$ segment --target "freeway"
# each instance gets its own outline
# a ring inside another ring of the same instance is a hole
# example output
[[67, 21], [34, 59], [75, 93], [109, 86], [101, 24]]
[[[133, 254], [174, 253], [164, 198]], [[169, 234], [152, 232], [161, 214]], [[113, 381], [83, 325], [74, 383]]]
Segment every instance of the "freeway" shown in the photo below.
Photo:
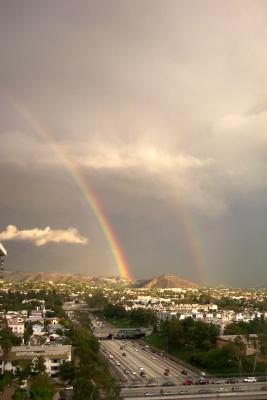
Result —
[[[212, 384], [183, 386], [183, 382], [190, 377], [194, 381], [199, 379], [200, 375], [193, 371], [187, 370], [187, 375], [184, 375], [184, 367], [166, 358], [164, 355], [156, 354], [151, 351], [148, 346], [141, 346], [137, 341], [107, 340], [101, 340], [101, 350], [104, 356], [109, 360], [113, 373], [117, 380], [121, 382], [122, 392], [122, 397], [125, 399], [148, 397], [153, 398], [177, 398], [181, 399], [185, 396], [187, 398], [201, 398], [203, 396], [209, 398], [227, 397], [228, 399], [237, 397], [242, 398], [251, 391], [257, 391], [259, 397], [250, 397], [257, 399], [267, 399], [267, 393], [262, 393], [262, 388], [266, 387], [266, 383], [259, 382], [251, 383], [245, 383], [241, 381], [236, 384], [227, 384], [225, 380], [218, 381]], [[169, 376], [164, 375], [165, 369], [169, 369]]]
[[[160, 385], [171, 381], [177, 385], [182, 384], [186, 377], [182, 372], [185, 369], [181, 366], [163, 356], [152, 353], [148, 348], [140, 346], [137, 342], [116, 340], [107, 340], [101, 342], [101, 347], [103, 352], [107, 357], [112, 356], [110, 360], [115, 366], [119, 363], [121, 364], [116, 367], [127, 384], [131, 384], [137, 382], [144, 386], [150, 381], [155, 382]], [[187, 371], [188, 375], [194, 380], [200, 377], [194, 371]], [[145, 375], [144, 377], [140, 376], [140, 368], [144, 371]], [[165, 376], [164, 372], [167, 368], [169, 371], [169, 376]], [[126, 356], [122, 356], [123, 352]]]

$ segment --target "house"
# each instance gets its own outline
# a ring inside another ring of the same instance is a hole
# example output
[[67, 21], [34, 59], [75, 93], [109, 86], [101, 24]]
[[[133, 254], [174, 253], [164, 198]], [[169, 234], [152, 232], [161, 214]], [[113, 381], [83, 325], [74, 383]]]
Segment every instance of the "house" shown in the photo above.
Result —
[[33, 310], [30, 312], [29, 319], [30, 322], [43, 321], [43, 314], [41, 310]]
[[40, 336], [44, 334], [44, 329], [43, 325], [38, 324], [34, 324], [32, 325], [33, 335], [38, 336]]
[[10, 320], [8, 320], [8, 326], [12, 331], [13, 334], [17, 336], [23, 336], [24, 334], [25, 329], [24, 322], [19, 318], [14, 318]]

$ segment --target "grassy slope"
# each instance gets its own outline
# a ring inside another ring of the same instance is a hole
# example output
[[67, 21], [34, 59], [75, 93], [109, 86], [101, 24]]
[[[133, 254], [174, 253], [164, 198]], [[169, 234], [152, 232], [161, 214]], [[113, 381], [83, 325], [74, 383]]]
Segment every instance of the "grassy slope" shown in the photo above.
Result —
[[[157, 333], [153, 333], [153, 334], [146, 338], [146, 341], [153, 346], [163, 350], [172, 355], [188, 363], [192, 363], [190, 359], [194, 352], [194, 351], [190, 349], [167, 348], [167, 344], [165, 338], [161, 336]], [[225, 374], [229, 375], [233, 374], [234, 375], [239, 375], [239, 369], [235, 367], [231, 368], [226, 368], [228, 369], [223, 371], [219, 370], [206, 368], [207, 372], [212, 374], [221, 375]], [[252, 374], [253, 370], [254, 362], [254, 357], [247, 357], [243, 364], [244, 369], [244, 373], [248, 374]], [[255, 372], [259, 374], [267, 372], [267, 367], [266, 363], [258, 362]], [[196, 350], [197, 353], [202, 351]]]

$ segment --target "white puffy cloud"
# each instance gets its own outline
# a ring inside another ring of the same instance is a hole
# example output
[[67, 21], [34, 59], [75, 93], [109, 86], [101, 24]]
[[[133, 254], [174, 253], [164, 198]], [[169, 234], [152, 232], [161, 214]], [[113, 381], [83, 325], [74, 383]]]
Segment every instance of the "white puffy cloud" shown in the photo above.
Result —
[[18, 241], [29, 241], [33, 242], [37, 246], [41, 246], [45, 245], [50, 242], [57, 243], [64, 243], [81, 244], [83, 245], [87, 243], [87, 238], [80, 235], [77, 229], [73, 228], [69, 228], [65, 230], [61, 229], [54, 230], [49, 227], [42, 229], [36, 228], [24, 230], [19, 230], [16, 226], [12, 225], [8, 225], [5, 231], [0, 232], [0, 240], [7, 241], [15, 240]]

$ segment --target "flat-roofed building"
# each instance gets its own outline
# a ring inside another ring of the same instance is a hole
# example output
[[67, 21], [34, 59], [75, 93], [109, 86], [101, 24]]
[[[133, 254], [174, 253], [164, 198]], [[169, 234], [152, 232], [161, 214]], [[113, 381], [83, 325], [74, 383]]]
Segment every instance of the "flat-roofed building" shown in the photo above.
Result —
[[4, 363], [3, 356], [4, 356], [3, 352], [0, 352], [0, 372], [9, 371], [16, 372], [17, 368], [17, 361], [22, 360], [28, 360], [34, 363], [37, 361], [38, 357], [42, 357], [44, 361], [46, 372], [49, 376], [53, 377], [57, 375], [60, 365], [65, 361], [70, 363], [72, 355], [71, 356], [72, 346], [70, 345], [57, 345], [53, 346], [49, 345], [50, 346], [13, 346], [7, 357], [7, 359]]

